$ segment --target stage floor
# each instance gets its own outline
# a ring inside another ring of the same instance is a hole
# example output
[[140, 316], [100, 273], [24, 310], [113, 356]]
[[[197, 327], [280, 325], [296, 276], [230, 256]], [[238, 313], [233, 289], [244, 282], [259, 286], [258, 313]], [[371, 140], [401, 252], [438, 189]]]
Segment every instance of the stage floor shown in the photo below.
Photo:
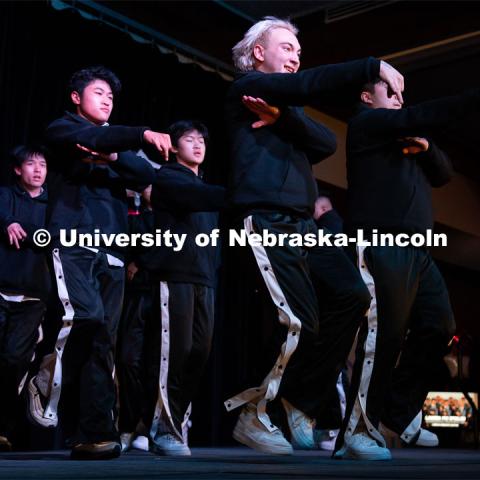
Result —
[[44, 480], [109, 479], [188, 479], [194, 480], [219, 479], [319, 479], [324, 478], [347, 479], [480, 479], [480, 452], [475, 450], [419, 449], [393, 449], [394, 460], [387, 462], [345, 461], [332, 460], [327, 452], [298, 452], [293, 456], [283, 457], [262, 455], [245, 448], [193, 448], [193, 456], [185, 458], [159, 457], [145, 452], [133, 451], [123, 455], [118, 459], [106, 461], [70, 461], [68, 451], [61, 451], [17, 453], [0, 453], [0, 479], [40, 479]]

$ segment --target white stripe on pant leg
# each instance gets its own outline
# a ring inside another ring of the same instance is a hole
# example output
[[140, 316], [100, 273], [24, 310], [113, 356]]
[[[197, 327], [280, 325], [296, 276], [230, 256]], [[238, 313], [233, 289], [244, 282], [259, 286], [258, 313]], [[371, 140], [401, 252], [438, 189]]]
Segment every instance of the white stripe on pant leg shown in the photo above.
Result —
[[[297, 348], [301, 329], [301, 322], [293, 313], [278, 282], [264, 247], [260, 246], [252, 246], [253, 251], [256, 261], [271, 297], [278, 311], [279, 323], [288, 326], [286, 341], [282, 344], [280, 353], [274, 366], [264, 379], [260, 386], [248, 389], [231, 398], [224, 402], [227, 410], [232, 410], [259, 397], [261, 397], [257, 404], [257, 417], [270, 432], [277, 429], [272, 423], [266, 411], [266, 404], [275, 398], [278, 392], [283, 373], [291, 356]], [[243, 220], [247, 236], [254, 232], [252, 215]]]
[[51, 380], [51, 384], [49, 401], [44, 413], [43, 417], [58, 421], [57, 413], [59, 400], [60, 399], [62, 383], [62, 356], [69, 335], [71, 331], [74, 315], [74, 310], [71, 304], [65, 280], [59, 249], [53, 249], [53, 262], [58, 293], [59, 298], [64, 308], [64, 314], [62, 318], [63, 323], [56, 341], [54, 353], [55, 353], [55, 365], [53, 377]]
[[169, 290], [167, 282], [160, 282], [160, 301], [161, 323], [161, 345], [159, 363], [159, 376], [158, 395], [150, 434], [153, 441], [158, 431], [158, 426], [161, 420], [163, 410], [164, 410], [174, 433], [182, 440], [182, 433], [178, 431], [174, 424], [171, 414], [168, 397], [168, 380], [169, 366], [170, 344], [170, 325], [169, 302]]
[[366, 265], [364, 258], [364, 253], [365, 247], [357, 246], [358, 265], [361, 276], [371, 295], [371, 301], [369, 310], [367, 313], [368, 333], [365, 341], [364, 348], [365, 355], [363, 361], [361, 377], [356, 399], [345, 434], [345, 441], [347, 441], [353, 434], [360, 418], [362, 418], [370, 435], [379, 442], [382, 447], [386, 446], [385, 440], [379, 431], [375, 428], [366, 415], [366, 406], [370, 382], [374, 365], [378, 323], [377, 320], [377, 303], [374, 280]]
[[423, 411], [419, 411], [419, 412], [411, 422], [402, 433], [400, 436], [401, 439], [407, 443], [410, 443], [412, 439], [420, 431], [423, 417], [422, 412]]

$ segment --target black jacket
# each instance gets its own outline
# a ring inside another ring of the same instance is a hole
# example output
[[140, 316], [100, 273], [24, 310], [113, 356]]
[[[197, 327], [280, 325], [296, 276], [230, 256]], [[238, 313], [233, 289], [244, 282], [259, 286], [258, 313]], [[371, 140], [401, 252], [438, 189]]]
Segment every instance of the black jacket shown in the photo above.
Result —
[[212, 246], [200, 247], [195, 243], [196, 234], [203, 233], [210, 234], [218, 225], [218, 211], [224, 208], [225, 200], [225, 190], [222, 186], [209, 185], [189, 169], [177, 163], [169, 163], [157, 171], [156, 179], [153, 184], [151, 200], [155, 216], [155, 228], [164, 232], [169, 229], [171, 233], [182, 234], [187, 234], [186, 241], [183, 249], [177, 252], [168, 247], [154, 247], [153, 251], [149, 252], [141, 266], [150, 270], [155, 278], [166, 281], [201, 284], [210, 287], [214, 286], [218, 254], [218, 249]]
[[434, 226], [431, 196], [431, 187], [439, 187], [447, 183], [453, 174], [452, 167], [448, 157], [429, 139], [429, 148], [427, 152], [411, 155], [404, 155], [402, 150], [405, 145], [401, 140], [404, 136], [424, 136], [448, 121], [440, 102], [431, 102], [413, 107], [398, 110], [382, 109], [371, 109], [365, 106], [360, 107], [359, 112], [349, 123], [347, 137], [348, 214], [346, 230], [350, 231], [360, 228], [368, 230], [376, 227], [380, 231], [412, 233], [423, 233]]
[[[335, 136], [330, 130], [306, 116], [300, 107], [314, 101], [332, 97], [346, 86], [357, 83], [359, 87], [365, 82], [378, 75], [380, 62], [374, 58], [341, 64], [322, 66], [291, 74], [280, 73], [268, 74], [256, 71], [241, 75], [234, 81], [227, 94], [225, 110], [230, 146], [231, 168], [229, 182], [229, 202], [233, 210], [243, 215], [256, 211], [268, 210], [294, 212], [303, 216], [311, 216], [317, 191], [310, 166], [335, 153], [336, 145]], [[260, 97], [270, 104], [279, 107], [282, 112], [281, 118], [271, 126], [255, 129], [250, 126], [257, 118], [243, 106], [241, 99], [243, 95]]]
[[[7, 293], [21, 294], [46, 301], [50, 288], [50, 278], [44, 249], [36, 247], [32, 240], [34, 232], [38, 229], [45, 227], [45, 221], [48, 195], [46, 189], [38, 196], [33, 198], [19, 186], [9, 187], [0, 187], [0, 292]], [[21, 247], [19, 250], [9, 244], [7, 228], [11, 223], [19, 223], [27, 234], [26, 239], [20, 243]]]
[[[126, 188], [140, 191], [153, 181], [155, 171], [147, 161], [129, 150], [139, 149], [142, 145], [145, 127], [107, 126], [97, 126], [77, 115], [66, 112], [64, 117], [56, 120], [47, 128], [45, 136], [46, 143], [52, 153], [52, 158], [49, 162], [49, 187], [51, 208], [49, 208], [48, 225], [55, 242], [61, 228], [71, 229], [75, 228], [81, 233], [92, 233], [97, 227], [103, 233], [128, 233], [127, 214]], [[89, 162], [88, 154], [78, 148], [77, 144], [102, 153], [118, 152], [118, 160], [101, 165]]]

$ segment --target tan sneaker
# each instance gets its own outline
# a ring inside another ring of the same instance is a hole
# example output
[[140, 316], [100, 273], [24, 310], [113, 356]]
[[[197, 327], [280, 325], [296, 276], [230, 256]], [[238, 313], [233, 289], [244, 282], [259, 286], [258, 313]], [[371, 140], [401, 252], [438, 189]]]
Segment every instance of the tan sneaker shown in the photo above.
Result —
[[115, 441], [102, 441], [104, 442], [88, 443], [83, 443], [75, 445], [72, 449], [71, 454], [71, 459], [78, 460], [114, 459], [120, 456], [121, 452], [121, 444]]

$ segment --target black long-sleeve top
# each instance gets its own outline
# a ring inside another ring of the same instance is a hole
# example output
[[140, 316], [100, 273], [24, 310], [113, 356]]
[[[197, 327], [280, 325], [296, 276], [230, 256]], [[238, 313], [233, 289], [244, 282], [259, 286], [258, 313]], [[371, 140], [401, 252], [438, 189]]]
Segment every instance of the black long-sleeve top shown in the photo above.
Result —
[[[359, 86], [379, 75], [380, 62], [373, 58], [340, 64], [322, 66], [291, 74], [279, 73], [267, 74], [256, 71], [240, 75], [233, 83], [227, 94], [225, 109], [227, 128], [229, 134], [231, 166], [228, 190], [229, 206], [238, 214], [243, 216], [255, 211], [278, 211], [293, 212], [302, 216], [311, 216], [317, 191], [311, 169], [312, 165], [333, 154], [336, 148], [336, 140], [334, 134], [324, 126], [307, 117], [300, 108], [314, 100], [330, 99], [347, 86]], [[251, 125], [257, 118], [241, 103], [242, 95], [259, 97], [282, 110], [281, 118], [273, 125], [253, 130]]]
[[146, 255], [141, 266], [151, 271], [154, 278], [167, 281], [201, 284], [210, 287], [214, 287], [218, 252], [218, 248], [213, 246], [199, 247], [195, 242], [195, 237], [200, 233], [210, 234], [218, 225], [218, 211], [223, 209], [225, 205], [225, 187], [210, 185], [206, 183], [190, 169], [178, 163], [170, 163], [165, 165], [158, 171], [152, 188], [151, 201], [155, 218], [155, 229], [159, 229], [164, 233], [167, 229], [172, 233], [187, 235], [185, 244], [181, 250], [176, 252], [172, 248], [164, 246], [156, 247]]
[[[103, 233], [128, 233], [127, 215], [128, 211], [125, 188], [141, 191], [154, 180], [155, 172], [154, 168], [144, 159], [131, 151], [139, 149], [143, 142], [143, 134], [148, 127], [104, 126], [96, 126], [78, 115], [67, 112], [64, 116], [54, 121], [46, 130], [45, 141], [52, 153], [52, 158], [49, 162], [49, 186], [51, 204], [49, 209], [48, 220], [49, 229], [55, 241], [61, 228], [75, 228], [81, 233], [92, 233], [97, 228]], [[88, 154], [76, 145], [81, 145], [95, 151], [103, 153], [118, 153], [118, 159], [104, 164], [96, 164], [87, 160]]]
[[[32, 240], [34, 232], [38, 229], [45, 227], [45, 222], [48, 196], [46, 188], [39, 196], [33, 198], [19, 186], [9, 187], [0, 187], [0, 292], [25, 295], [34, 298], [38, 298], [45, 301], [50, 289], [50, 278], [44, 249], [36, 247]], [[20, 242], [20, 250], [9, 244], [7, 229], [12, 223], [19, 223], [27, 234], [26, 238]]]
[[371, 109], [365, 106], [361, 106], [358, 114], [351, 119], [348, 126], [347, 141], [348, 212], [346, 224], [346, 230], [351, 231], [361, 228], [368, 230], [376, 227], [380, 231], [415, 233], [424, 233], [426, 229], [432, 228], [434, 223], [431, 196], [431, 187], [439, 187], [447, 183], [454, 173], [449, 159], [430, 139], [428, 152], [406, 155], [402, 151], [405, 144], [401, 139], [408, 136], [425, 136], [434, 133], [436, 129], [447, 126], [449, 122], [466, 113], [457, 102], [465, 104], [467, 98], [476, 99], [477, 109], [480, 98], [478, 95], [467, 94], [463, 96], [441, 99], [398, 110], [388, 109]]

